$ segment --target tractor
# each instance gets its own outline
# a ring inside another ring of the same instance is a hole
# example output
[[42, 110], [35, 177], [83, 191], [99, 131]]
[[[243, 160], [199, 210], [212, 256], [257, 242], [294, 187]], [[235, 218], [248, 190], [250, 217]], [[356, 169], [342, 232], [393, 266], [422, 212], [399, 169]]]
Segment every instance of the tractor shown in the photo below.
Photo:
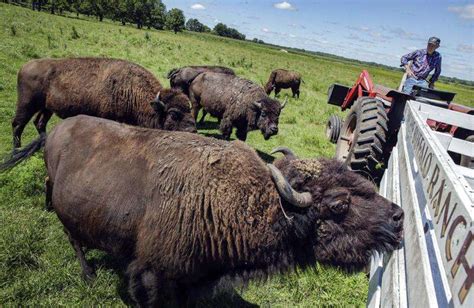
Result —
[[[399, 129], [403, 120], [404, 109], [408, 100], [413, 100], [442, 107], [464, 113], [474, 114], [474, 109], [464, 106], [452, 103], [455, 93], [414, 86], [412, 93], [409, 95], [401, 92], [401, 88], [404, 83], [405, 75], [398, 90], [394, 90], [384, 86], [374, 84], [368, 72], [363, 70], [352, 88], [338, 84], [331, 85], [328, 90], [328, 104], [339, 106], [342, 111], [350, 109], [344, 121], [336, 115], [331, 115], [326, 125], [326, 135], [331, 142], [337, 144], [335, 157], [343, 161], [349, 168], [366, 176], [378, 183], [381, 179], [392, 150], [396, 143]], [[433, 130], [448, 132], [456, 138], [474, 141], [474, 132], [434, 121], [428, 119], [427, 123]], [[472, 159], [468, 157], [457, 157], [453, 157], [456, 164], [472, 165]]]

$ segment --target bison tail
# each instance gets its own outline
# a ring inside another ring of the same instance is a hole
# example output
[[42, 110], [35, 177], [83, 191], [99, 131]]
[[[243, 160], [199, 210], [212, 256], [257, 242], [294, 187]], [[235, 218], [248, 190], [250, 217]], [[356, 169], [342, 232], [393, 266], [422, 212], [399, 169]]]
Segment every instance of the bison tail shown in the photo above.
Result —
[[304, 83], [306, 82], [301, 78], [301, 82]]
[[40, 136], [22, 149], [14, 151], [13, 153], [5, 158], [3, 163], [0, 164], [0, 172], [8, 170], [14, 167], [23, 161], [29, 158], [35, 153], [44, 147], [47, 135], [43, 132]]

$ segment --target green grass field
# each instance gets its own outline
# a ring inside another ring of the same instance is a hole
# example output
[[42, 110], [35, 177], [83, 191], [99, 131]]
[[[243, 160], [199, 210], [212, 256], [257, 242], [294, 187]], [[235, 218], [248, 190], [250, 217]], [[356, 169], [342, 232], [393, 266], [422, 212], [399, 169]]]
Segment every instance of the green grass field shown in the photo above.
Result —
[[[368, 69], [376, 83], [396, 88], [402, 73], [301, 54], [286, 53], [257, 44], [226, 39], [206, 34], [186, 33], [175, 34], [166, 31], [138, 30], [109, 22], [100, 22], [50, 15], [0, 3], [0, 155], [11, 152], [11, 120], [14, 116], [16, 101], [16, 74], [23, 64], [33, 58], [91, 56], [122, 58], [138, 63], [151, 71], [167, 86], [168, 82], [164, 77], [171, 68], [186, 65], [210, 64], [229, 66], [238, 74], [262, 84], [273, 68], [287, 68], [301, 72], [305, 82], [302, 86], [300, 100], [291, 99], [281, 115], [278, 135], [265, 142], [260, 132], [251, 132], [246, 142], [254, 148], [267, 153], [274, 147], [282, 145], [289, 147], [302, 157], [332, 156], [335, 147], [326, 140], [324, 132], [327, 118], [338, 109], [326, 104], [327, 87], [333, 83], [352, 84], [362, 69]], [[81, 279], [79, 264], [55, 214], [44, 210], [44, 194], [43, 185], [45, 170], [41, 153], [8, 172], [0, 175], [0, 306], [20, 305], [125, 305], [130, 303], [120, 266], [103, 253], [93, 250], [87, 256], [97, 267], [98, 278], [90, 286]], [[265, 283], [252, 283], [245, 289], [236, 290], [245, 300], [264, 306], [286, 307], [291, 306], [309, 307], [327, 305], [364, 306], [368, 289], [368, 281], [365, 274], [347, 274], [335, 269], [317, 266], [311, 269], [286, 276], [278, 276]], [[438, 84], [438, 88], [458, 92], [456, 102], [473, 106], [474, 88], [454, 85]], [[202, 306], [232, 306], [232, 296], [224, 294], [201, 302]], [[37, 134], [31, 122], [23, 135], [24, 145], [37, 136]], [[49, 129], [60, 120], [53, 117]], [[200, 130], [200, 133], [218, 133], [214, 130]], [[291, 92], [283, 90], [282, 98]]]

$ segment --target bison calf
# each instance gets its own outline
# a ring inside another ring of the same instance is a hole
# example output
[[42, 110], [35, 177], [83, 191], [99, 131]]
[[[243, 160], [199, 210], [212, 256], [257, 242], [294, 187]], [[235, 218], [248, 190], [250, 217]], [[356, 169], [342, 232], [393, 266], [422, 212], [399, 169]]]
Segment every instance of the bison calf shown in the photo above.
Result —
[[300, 73], [286, 70], [282, 69], [277, 69], [272, 71], [268, 80], [265, 86], [265, 90], [268, 95], [275, 89], [275, 96], [277, 96], [281, 89], [291, 88], [293, 97], [297, 96], [299, 98], [300, 91], [299, 88], [302, 81]]
[[34, 123], [39, 134], [45, 132], [47, 123], [54, 112], [61, 118], [65, 118], [80, 114], [85, 114], [114, 120], [132, 125], [169, 130], [196, 131], [195, 122], [191, 114], [190, 104], [187, 96], [177, 90], [163, 89], [159, 81], [147, 70], [136, 64], [122, 60], [99, 58], [72, 58], [68, 59], [42, 59], [30, 61], [22, 67], [18, 74], [17, 88], [18, 96], [16, 113], [12, 123], [14, 148], [21, 147], [21, 136], [24, 128], [33, 116], [37, 113]]
[[[48, 175], [47, 195], [64, 228], [79, 259], [85, 276], [92, 277], [94, 271], [86, 261], [83, 248], [99, 249], [128, 261], [129, 290], [133, 299], [142, 306], [164, 305], [164, 300], [178, 300], [183, 305], [190, 296], [222, 285], [222, 281], [264, 279], [274, 274], [311, 266], [318, 262], [356, 271], [367, 265], [374, 251], [390, 252], [400, 244], [403, 227], [403, 209], [377, 194], [375, 187], [361, 176], [350, 171], [336, 160], [320, 159], [299, 159], [286, 148], [275, 149], [286, 156], [267, 166], [252, 148], [239, 141], [229, 142], [187, 133], [145, 129], [87, 116], [78, 116], [64, 121], [55, 127], [47, 138], [44, 157]], [[44, 141], [44, 135], [29, 146], [25, 157], [32, 154]]]
[[237, 128], [236, 135], [239, 140], [245, 141], [247, 136], [248, 131], [260, 129], [266, 141], [278, 132], [278, 123], [281, 110], [285, 107], [285, 102], [282, 106], [278, 101], [269, 97], [260, 86], [249, 80], [235, 76], [226, 74], [209, 72], [203, 73], [196, 77], [189, 88], [189, 95], [192, 105], [195, 120], [201, 108], [220, 120], [220, 130], [224, 139], [230, 139], [233, 127]]

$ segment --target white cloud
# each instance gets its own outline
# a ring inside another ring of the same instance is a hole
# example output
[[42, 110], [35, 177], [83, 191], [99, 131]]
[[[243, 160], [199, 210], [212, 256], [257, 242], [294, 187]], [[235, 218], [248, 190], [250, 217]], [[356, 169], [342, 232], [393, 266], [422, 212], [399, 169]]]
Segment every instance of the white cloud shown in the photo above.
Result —
[[293, 34], [289, 34], [289, 37], [292, 38], [296, 38], [296, 35]]
[[280, 3], [275, 3], [273, 6], [278, 9], [287, 10], [293, 10], [297, 9], [288, 2], [284, 1]]
[[465, 53], [474, 53], [474, 45], [470, 44], [472, 45], [463, 44], [459, 44], [457, 48], [457, 51]]
[[467, 4], [469, 5], [461, 6], [452, 6], [448, 7], [448, 11], [458, 14], [459, 17], [463, 19], [470, 19], [470, 20], [474, 19], [474, 4]]
[[266, 33], [270, 32], [271, 31], [267, 28], [262, 28], [262, 31]]
[[199, 3], [198, 3], [191, 5], [191, 9], [198, 10], [204, 10], [206, 9], [205, 6]]

